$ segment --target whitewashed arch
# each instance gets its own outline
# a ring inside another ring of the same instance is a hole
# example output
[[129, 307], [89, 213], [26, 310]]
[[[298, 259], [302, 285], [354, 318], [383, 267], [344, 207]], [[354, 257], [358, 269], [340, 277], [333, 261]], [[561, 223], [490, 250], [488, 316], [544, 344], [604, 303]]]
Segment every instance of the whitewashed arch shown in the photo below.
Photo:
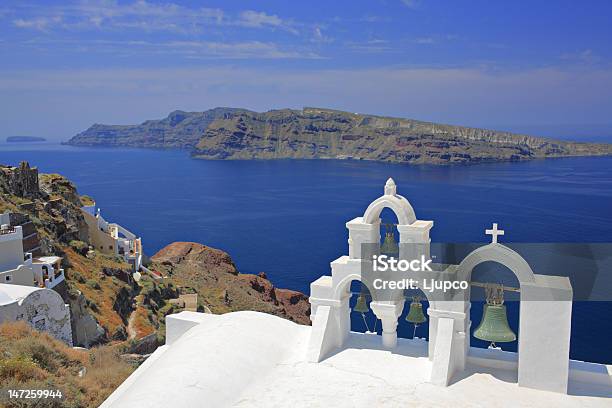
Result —
[[464, 280], [470, 282], [473, 269], [478, 265], [484, 262], [491, 261], [496, 262], [505, 266], [512, 271], [517, 278], [520, 284], [527, 283], [535, 283], [535, 278], [534, 273], [529, 265], [522, 256], [513, 250], [501, 244], [493, 243], [479, 248], [471, 252], [459, 265], [457, 271], [457, 276], [458, 280]]
[[371, 282], [367, 282], [363, 280], [360, 274], [351, 274], [346, 276], [339, 282], [335, 285], [333, 295], [333, 300], [342, 300], [342, 295], [346, 292], [347, 286], [350, 291], [350, 283], [355, 280], [360, 282], [366, 286], [371, 296], [373, 301], [375, 300], [375, 289], [371, 286]]
[[397, 215], [399, 225], [410, 225], [416, 221], [416, 216], [414, 210], [407, 199], [396, 193], [396, 186], [393, 179], [389, 178], [386, 183], [384, 190], [385, 194], [374, 201], [368, 206], [364, 214], [363, 219], [364, 223], [369, 224], [375, 223], [379, 218], [381, 213], [384, 208], [389, 208]]

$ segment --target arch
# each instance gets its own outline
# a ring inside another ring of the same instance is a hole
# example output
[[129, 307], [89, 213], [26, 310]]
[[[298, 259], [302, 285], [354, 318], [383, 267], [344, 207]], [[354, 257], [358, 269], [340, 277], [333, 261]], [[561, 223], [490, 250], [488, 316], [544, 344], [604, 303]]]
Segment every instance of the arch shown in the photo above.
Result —
[[[526, 283], [535, 283], [535, 275], [531, 268], [524, 258], [510, 248], [498, 243], [492, 243], [476, 249], [469, 254], [459, 265], [457, 271], [457, 279], [471, 282], [471, 277], [473, 269], [478, 265], [484, 262], [490, 261], [498, 263], [506, 267], [515, 275], [519, 282], [519, 287]], [[519, 319], [517, 339], [519, 345], [517, 349], [518, 353], [517, 372], [519, 374], [523, 355], [520, 351], [521, 337], [524, 331], [523, 322], [523, 307], [524, 303], [520, 302]], [[465, 292], [465, 300], [471, 304], [471, 284]], [[471, 325], [471, 320], [469, 312], [466, 317], [466, 333]], [[466, 336], [466, 352], [472, 340], [472, 335]], [[520, 300], [523, 300], [523, 291], [520, 294]]]
[[379, 219], [381, 213], [384, 208], [390, 208], [396, 215], [400, 225], [410, 225], [416, 221], [416, 216], [414, 211], [407, 199], [399, 195], [386, 195], [379, 198], [370, 204], [366, 210], [363, 217], [364, 223], [368, 224], [372, 224]]
[[372, 287], [371, 284], [362, 280], [360, 275], [354, 273], [348, 275], [341, 279], [335, 287], [333, 293], [332, 299], [337, 300], [342, 300], [342, 294], [346, 292], [346, 288], [350, 286], [350, 284], [353, 280], [357, 280], [366, 286], [369, 292], [372, 297], [373, 302], [375, 298], [375, 291]]
[[459, 265], [457, 271], [457, 278], [460, 280], [471, 281], [471, 275], [474, 268], [481, 263], [488, 261], [493, 261], [505, 266], [512, 271], [517, 278], [520, 284], [527, 283], [535, 283], [535, 278], [534, 273], [528, 263], [515, 251], [501, 244], [493, 243], [479, 248], [471, 252]]

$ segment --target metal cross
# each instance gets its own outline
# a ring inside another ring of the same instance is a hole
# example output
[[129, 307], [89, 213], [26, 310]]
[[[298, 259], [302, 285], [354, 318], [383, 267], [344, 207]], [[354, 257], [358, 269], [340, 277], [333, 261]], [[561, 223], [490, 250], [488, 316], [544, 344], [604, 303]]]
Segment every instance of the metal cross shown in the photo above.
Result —
[[497, 223], [493, 223], [493, 228], [491, 229], [486, 229], [485, 232], [487, 235], [491, 235], [492, 237], [492, 243], [497, 243], [498, 241], [498, 236], [500, 235], [504, 235], [505, 231], [500, 229], [498, 229], [498, 225]]

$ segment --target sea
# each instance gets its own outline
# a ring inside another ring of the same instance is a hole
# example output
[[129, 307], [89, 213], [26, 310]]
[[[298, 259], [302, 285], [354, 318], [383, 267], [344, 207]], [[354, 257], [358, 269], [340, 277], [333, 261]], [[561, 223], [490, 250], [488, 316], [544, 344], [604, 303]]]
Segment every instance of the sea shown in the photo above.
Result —
[[[145, 251], [150, 256], [173, 241], [192, 241], [228, 251], [242, 273], [264, 272], [276, 286], [309, 293], [309, 284], [320, 276], [330, 274], [330, 262], [347, 253], [347, 221], [362, 215], [369, 203], [381, 195], [386, 180], [392, 176], [398, 187], [398, 193], [410, 200], [418, 219], [435, 221], [431, 233], [432, 242], [487, 243], [491, 238], [483, 233], [495, 222], [506, 231], [499, 242], [548, 243], [579, 242], [612, 243], [612, 157], [545, 159], [525, 162], [443, 166], [393, 164], [363, 161], [331, 160], [208, 161], [191, 158], [187, 152], [179, 150], [74, 147], [51, 143], [16, 144], [0, 143], [0, 164], [16, 165], [24, 159], [44, 173], [60, 173], [74, 182], [80, 193], [93, 196], [105, 219], [121, 224], [142, 237]], [[572, 318], [571, 359], [612, 364], [612, 300], [605, 301], [574, 301]], [[518, 302], [507, 302], [510, 326], [517, 333], [519, 316]], [[398, 330], [400, 337], [413, 337], [413, 327], [401, 316]], [[475, 302], [471, 309], [474, 330], [482, 315], [482, 303]], [[361, 316], [353, 313], [352, 330], [364, 331], [366, 327]], [[371, 312], [366, 315], [369, 330], [373, 328], [375, 319]], [[417, 336], [428, 337], [427, 325], [418, 328]], [[502, 344], [504, 350], [516, 350], [517, 342]], [[486, 343], [472, 337], [472, 345], [487, 347]]]

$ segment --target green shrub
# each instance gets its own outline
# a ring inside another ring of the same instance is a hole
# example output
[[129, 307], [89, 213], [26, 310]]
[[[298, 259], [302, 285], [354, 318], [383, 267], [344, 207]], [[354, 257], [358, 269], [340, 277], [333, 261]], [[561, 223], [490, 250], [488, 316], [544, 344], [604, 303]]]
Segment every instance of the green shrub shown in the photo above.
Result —
[[11, 379], [15, 379], [18, 381], [25, 381], [33, 379], [40, 379], [44, 377], [44, 373], [33, 360], [31, 357], [20, 355], [5, 359], [0, 360], [0, 378], [3, 382]]
[[88, 279], [86, 282], [87, 286], [88, 286], [93, 289], [98, 290], [102, 289], [101, 288], [101, 287], [97, 281], [92, 279]]
[[69, 277], [71, 277], [75, 280], [80, 283], [85, 283], [86, 281], [86, 280], [80, 273], [75, 271], [71, 271], [69, 275]]
[[69, 246], [76, 252], [82, 255], [86, 255], [89, 249], [89, 248], [88, 244], [82, 241], [77, 240], [73, 240], [69, 242]]

